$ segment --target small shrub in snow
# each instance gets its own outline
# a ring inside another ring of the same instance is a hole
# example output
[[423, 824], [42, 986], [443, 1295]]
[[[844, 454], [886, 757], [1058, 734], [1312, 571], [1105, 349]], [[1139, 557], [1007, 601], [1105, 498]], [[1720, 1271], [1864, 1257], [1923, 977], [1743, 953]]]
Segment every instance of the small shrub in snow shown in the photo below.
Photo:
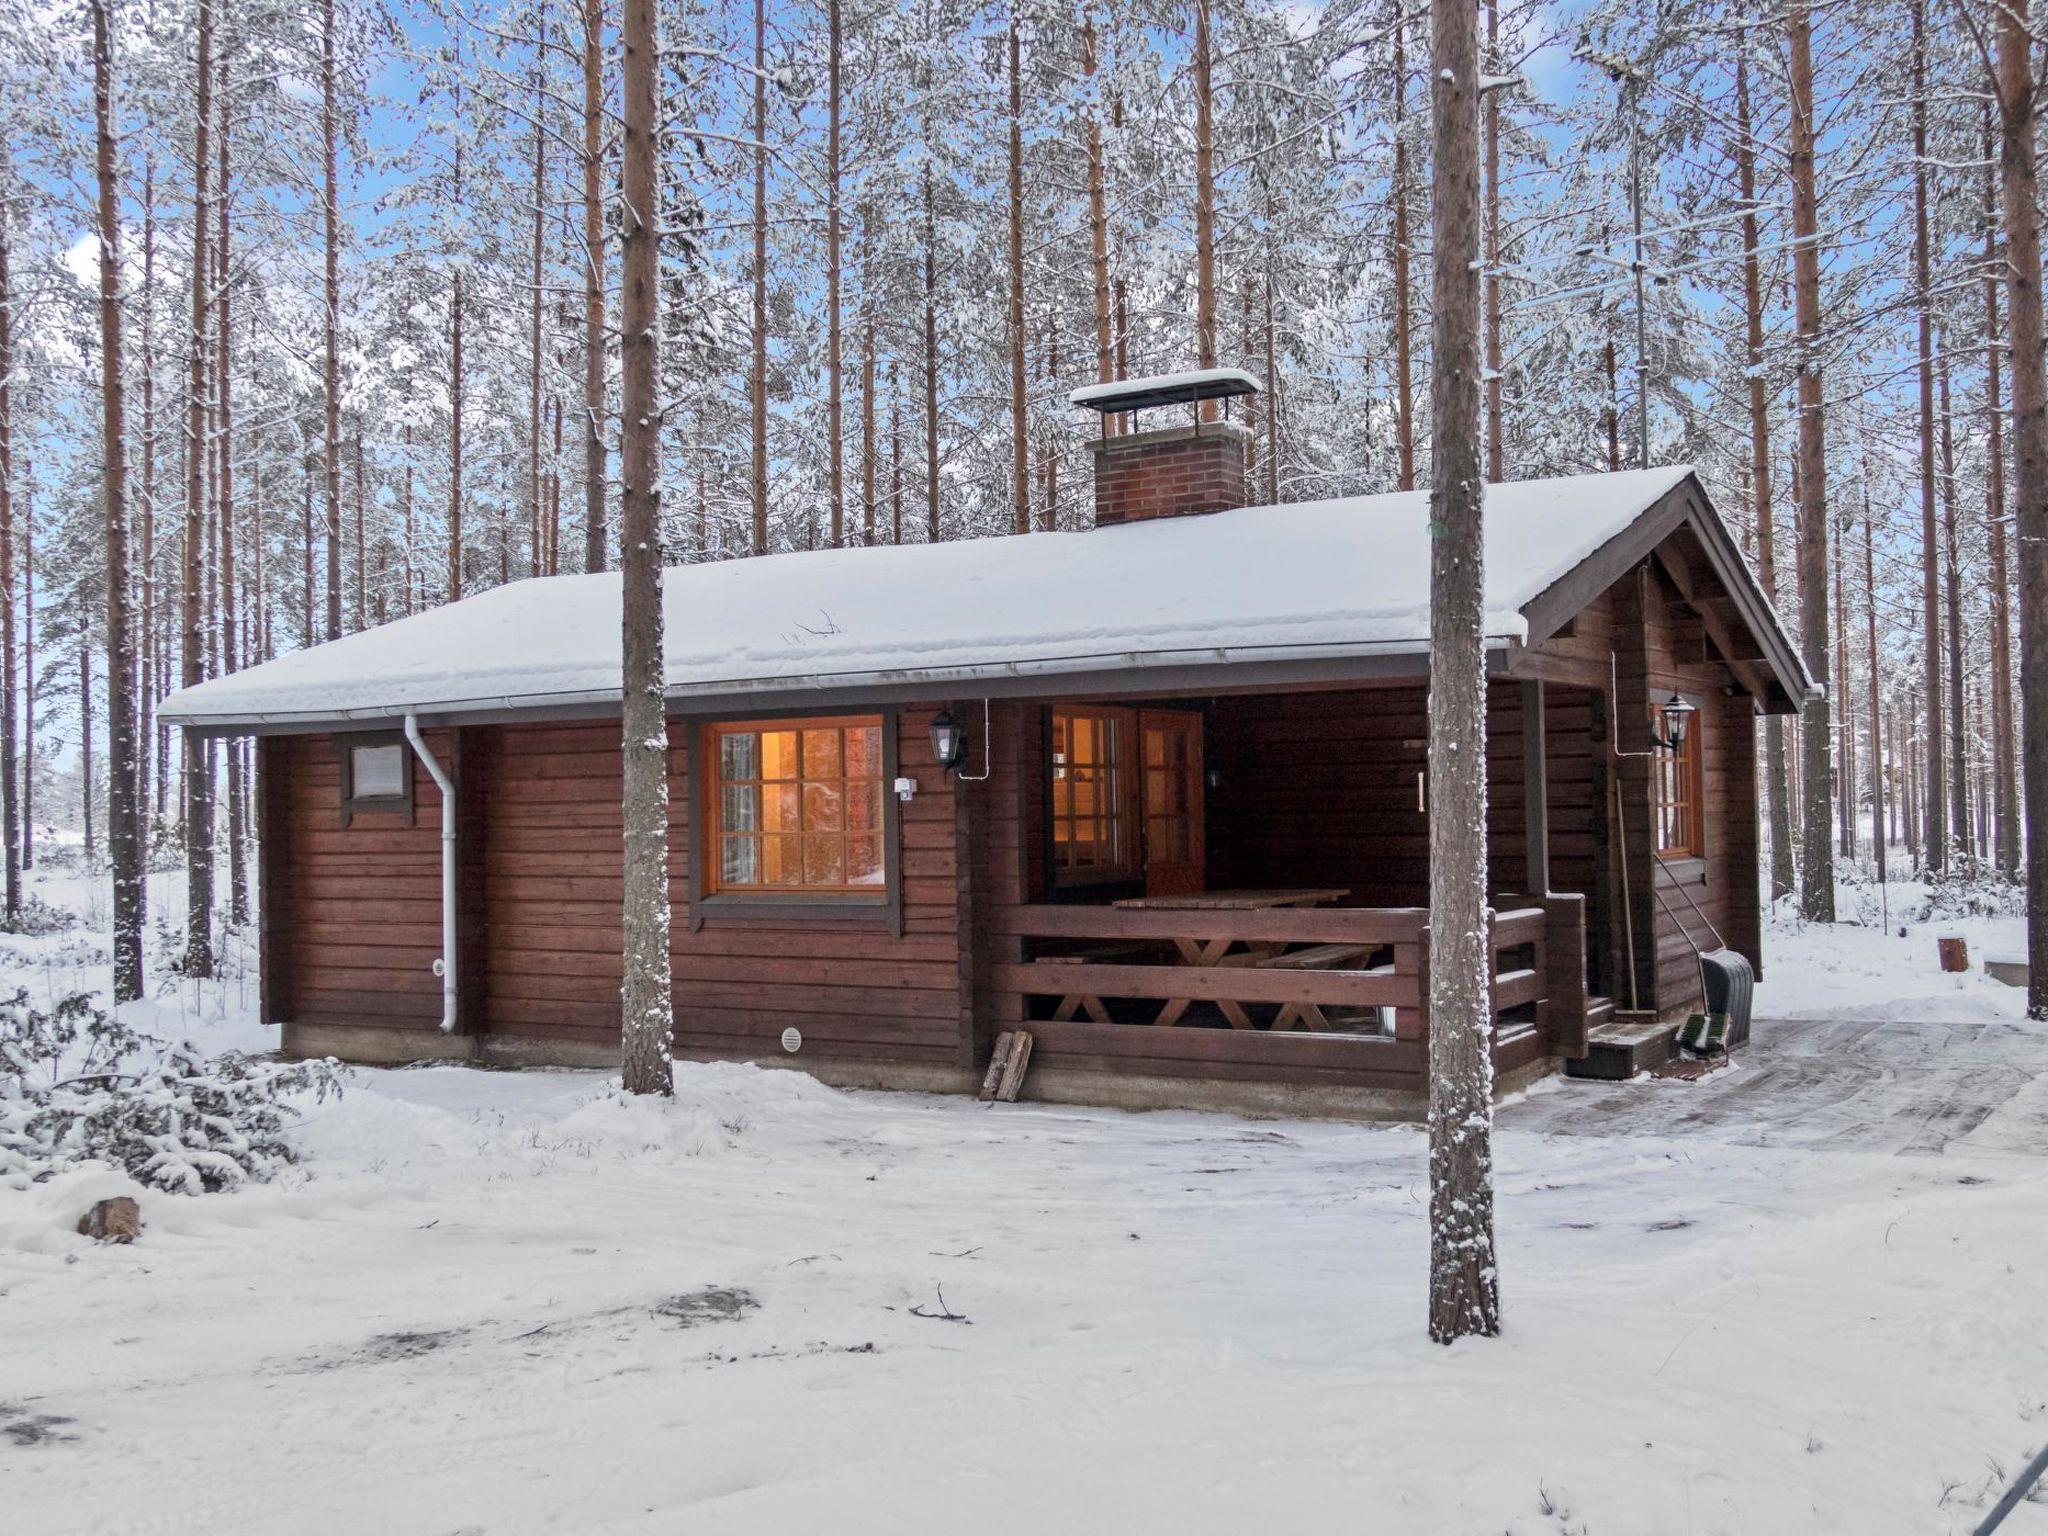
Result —
[[1949, 871], [1926, 876], [1927, 894], [1923, 921], [1952, 921], [1965, 918], [2023, 916], [2025, 911], [2025, 892], [2023, 886], [2002, 877], [1993, 870], [1977, 866], [1974, 860], [1959, 860]]
[[296, 1158], [284, 1131], [298, 1112], [290, 1101], [310, 1093], [317, 1101], [341, 1090], [342, 1069], [332, 1061], [281, 1063], [256, 1061], [236, 1051], [209, 1058], [188, 1043], [170, 1045], [135, 1030], [95, 1006], [91, 994], [68, 995], [47, 1012], [36, 1009], [24, 988], [0, 1002], [0, 1184], [22, 1185], [92, 1160], [113, 1164], [141, 1183], [171, 1192], [198, 1194], [267, 1179]]
[[30, 894], [23, 899], [17, 917], [11, 922], [0, 914], [0, 931], [33, 936], [51, 935], [65, 933], [77, 926], [79, 919], [75, 913]]

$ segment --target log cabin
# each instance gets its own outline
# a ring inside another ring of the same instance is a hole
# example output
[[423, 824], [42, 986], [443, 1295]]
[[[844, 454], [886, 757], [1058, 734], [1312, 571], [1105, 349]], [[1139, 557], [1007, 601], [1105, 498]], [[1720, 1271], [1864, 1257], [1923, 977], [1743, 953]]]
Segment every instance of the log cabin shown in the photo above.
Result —
[[[1248, 506], [1245, 433], [1228, 408], [1254, 381], [1226, 369], [1077, 390], [1074, 403], [1097, 414], [1093, 528], [1018, 537], [800, 552], [673, 567], [664, 574], [675, 1056], [792, 1065], [835, 1084], [935, 1091], [971, 1090], [1001, 1032], [1023, 1027], [1036, 1041], [1027, 1095], [1076, 1102], [1374, 1116], [1419, 1115], [1427, 1099], [1428, 503], [1421, 492]], [[619, 577], [603, 573], [523, 580], [176, 692], [160, 714], [194, 736], [253, 736], [260, 838], [261, 1006], [289, 1055], [611, 1065], [618, 1058], [621, 900]], [[1485, 549], [1488, 807], [1497, 1083], [1503, 1092], [1586, 1057], [1611, 1030], [1679, 1017], [1700, 1004], [1700, 947], [1732, 947], [1762, 973], [1755, 721], [1795, 710], [1818, 691], [1695, 473], [1680, 467], [1490, 486]]]

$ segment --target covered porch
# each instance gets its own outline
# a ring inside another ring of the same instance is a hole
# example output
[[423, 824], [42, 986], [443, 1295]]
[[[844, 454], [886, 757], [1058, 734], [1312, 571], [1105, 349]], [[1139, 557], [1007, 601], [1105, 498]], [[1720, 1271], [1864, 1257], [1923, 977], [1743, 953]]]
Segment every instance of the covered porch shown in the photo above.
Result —
[[[1381, 1094], [1413, 1104], [1426, 1088], [1428, 989], [1426, 694], [1419, 681], [1390, 679], [1377, 684], [1166, 699], [1016, 701], [1000, 705], [990, 727], [988, 857], [999, 898], [986, 914], [985, 1029], [1029, 1028], [1039, 1071], [1265, 1083], [1280, 1091]], [[1488, 747], [1495, 1068], [1508, 1083], [1582, 1053], [1606, 960], [1598, 899], [1603, 890], [1606, 703], [1594, 690], [1503, 680], [1491, 688]]]

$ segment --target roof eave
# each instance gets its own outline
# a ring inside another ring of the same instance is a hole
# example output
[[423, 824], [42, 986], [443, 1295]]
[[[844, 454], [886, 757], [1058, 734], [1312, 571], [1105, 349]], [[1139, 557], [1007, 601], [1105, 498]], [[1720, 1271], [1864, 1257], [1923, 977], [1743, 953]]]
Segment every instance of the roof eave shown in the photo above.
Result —
[[[906, 701], [959, 696], [1028, 697], [1058, 692], [1075, 696], [1123, 692], [1136, 694], [1336, 683], [1415, 675], [1427, 670], [1428, 638], [1410, 637], [1392, 641], [1255, 647], [1227, 647], [1018, 660], [979, 666], [908, 668], [756, 679], [706, 680], [668, 687], [664, 696], [677, 714]], [[170, 711], [158, 718], [202, 735], [289, 734], [365, 728], [416, 713], [422, 722], [446, 724], [616, 715], [621, 703], [616, 690], [391, 703], [340, 711]], [[1521, 637], [1502, 633], [1486, 638], [1491, 664], [1501, 668]]]
[[1629, 525], [1526, 604], [1523, 609], [1532, 648], [1555, 633], [1599, 593], [1652, 554], [1683, 526], [1693, 529], [1713, 571], [1740, 611], [1742, 622], [1761, 647], [1772, 676], [1796, 711], [1803, 703], [1826, 696], [1807, 671], [1795, 645], [1695, 474], [1689, 473]]

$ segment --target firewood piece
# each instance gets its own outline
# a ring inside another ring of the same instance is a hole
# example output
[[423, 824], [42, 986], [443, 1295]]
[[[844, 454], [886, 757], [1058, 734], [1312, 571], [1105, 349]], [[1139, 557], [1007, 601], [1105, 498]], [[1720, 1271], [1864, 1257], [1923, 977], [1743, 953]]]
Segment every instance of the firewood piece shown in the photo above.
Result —
[[98, 1201], [79, 1222], [76, 1230], [100, 1243], [128, 1244], [133, 1242], [141, 1230], [139, 1206], [134, 1199], [127, 1197], [115, 1197]]
[[998, 1035], [978, 1097], [983, 1102], [993, 1101], [997, 1094], [1014, 1038], [1013, 1031], [1003, 1031]]
[[1031, 1032], [1020, 1030], [1012, 1033], [996, 1097], [999, 1102], [1014, 1103], [1021, 1089], [1033, 1048], [1033, 1037]]
[[1944, 937], [1937, 939], [1941, 971], [1951, 973], [1965, 973], [1970, 968], [1966, 940], [1961, 937]]

